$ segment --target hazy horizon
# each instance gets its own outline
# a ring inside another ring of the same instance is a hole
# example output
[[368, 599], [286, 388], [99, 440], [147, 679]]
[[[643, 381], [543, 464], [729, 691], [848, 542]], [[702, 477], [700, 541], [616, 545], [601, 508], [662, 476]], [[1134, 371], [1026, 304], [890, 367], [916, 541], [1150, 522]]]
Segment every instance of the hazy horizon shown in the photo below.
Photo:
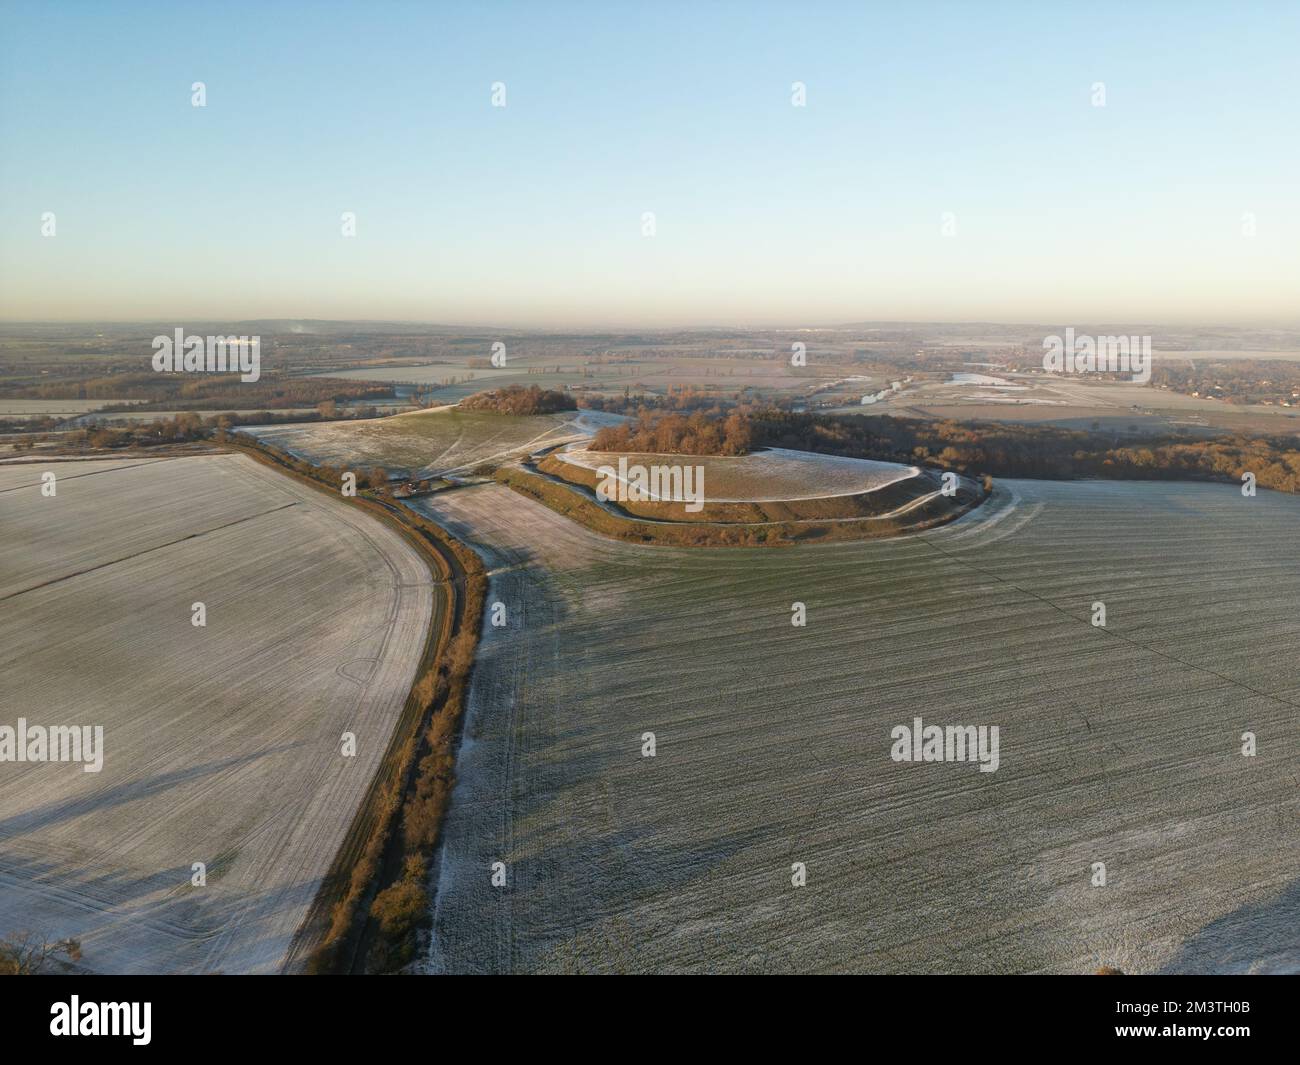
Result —
[[[1214, 5], [1096, 5], [1086, 11], [928, 4], [906, 12], [846, 5], [663, 5], [651, 10], [493, 4], [470, 11], [375, 4], [363, 26], [344, 11], [294, 3], [174, 10], [164, 5], [9, 4], [0, 41], [0, 320], [11, 322], [302, 319], [553, 329], [830, 328], [859, 322], [1000, 323], [1129, 321], [1188, 326], [1289, 326], [1300, 323], [1300, 228], [1294, 205], [1300, 146], [1283, 132], [1300, 126], [1300, 73], [1292, 53], [1300, 9], [1262, 4], [1251, 17]], [[355, 236], [341, 235], [343, 212], [355, 214]], [[204, 107], [192, 106], [193, 83], [204, 82]]]
[[[341, 326], [382, 326], [437, 330], [454, 333], [503, 331], [513, 333], [544, 335], [572, 333], [601, 334], [701, 332], [831, 332], [890, 329], [985, 327], [1004, 329], [1065, 328], [1067, 324], [1122, 331], [1140, 329], [1244, 333], [1300, 330], [1300, 319], [1272, 321], [1256, 320], [1240, 324], [1220, 321], [1146, 321], [1111, 317], [1023, 320], [967, 319], [867, 319], [855, 321], [819, 323], [778, 321], [759, 321], [676, 323], [615, 322], [550, 324], [374, 318], [329, 318], [272, 314], [255, 316], [165, 315], [115, 319], [104, 317], [29, 319], [0, 317], [0, 327], [120, 327], [139, 326], [156, 327], [242, 325], [269, 323], [315, 324]], [[291, 331], [310, 333], [306, 328]]]

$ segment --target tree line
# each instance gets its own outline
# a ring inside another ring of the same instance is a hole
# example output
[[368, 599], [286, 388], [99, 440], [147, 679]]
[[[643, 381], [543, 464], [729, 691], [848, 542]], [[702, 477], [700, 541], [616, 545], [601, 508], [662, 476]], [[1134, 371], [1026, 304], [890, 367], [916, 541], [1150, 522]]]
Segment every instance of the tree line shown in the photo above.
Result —
[[1300, 442], [1295, 437], [1235, 435], [1196, 440], [1170, 435], [1118, 441], [1112, 434], [1027, 424], [981, 422], [929, 421], [888, 416], [839, 416], [766, 409], [711, 415], [700, 411], [688, 416], [650, 411], [623, 425], [599, 430], [592, 444], [594, 450], [680, 454], [734, 455], [765, 446], [938, 467], [966, 474], [1066, 480], [1084, 477], [1239, 481], [1243, 472], [1253, 472], [1260, 487], [1300, 493]]
[[129, 411], [140, 401], [157, 406], [164, 403], [175, 409], [219, 409], [226, 407], [279, 409], [295, 407], [309, 407], [325, 401], [340, 403], [395, 398], [393, 386], [387, 384], [336, 378], [296, 376], [290, 377], [268, 371], [258, 382], [242, 382], [238, 374], [149, 373], [120, 373], [104, 376], [26, 384], [6, 382], [2, 390], [6, 398], [41, 400], [70, 399], [87, 400], [108, 399], [137, 401], [112, 403], [101, 409], [108, 411]]

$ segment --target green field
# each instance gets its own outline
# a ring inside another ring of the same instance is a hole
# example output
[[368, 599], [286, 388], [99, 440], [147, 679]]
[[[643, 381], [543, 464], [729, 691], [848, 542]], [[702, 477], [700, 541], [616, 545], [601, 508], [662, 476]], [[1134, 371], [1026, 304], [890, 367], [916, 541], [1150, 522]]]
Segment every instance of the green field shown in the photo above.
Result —
[[[961, 521], [931, 533], [877, 542], [774, 550], [644, 548], [601, 538], [496, 484], [462, 489], [415, 504], [482, 548], [494, 572], [488, 599], [505, 605], [507, 625], [484, 627], [437, 883], [430, 971], [833, 972], [1088, 972], [1109, 963], [1129, 972], [1281, 970], [1296, 963], [1295, 865], [1300, 829], [1295, 813], [1300, 563], [1294, 548], [1300, 498], [1209, 484], [1003, 481], [992, 500]], [[984, 774], [971, 764], [893, 762], [890, 730], [917, 717], [939, 725], [999, 726], [1000, 768]], [[488, 873], [493, 862], [506, 862], [507, 886], [494, 889]], [[1093, 602], [1106, 603], [1107, 628], [1090, 624]], [[1258, 736], [1258, 755], [1242, 757], [1242, 732]], [[807, 605], [807, 627], [790, 625], [794, 601]], [[1107, 886], [1091, 886], [1095, 862], [1107, 864]], [[806, 864], [807, 886], [791, 886], [794, 862]], [[644, 733], [656, 734], [656, 757], [641, 756]]]

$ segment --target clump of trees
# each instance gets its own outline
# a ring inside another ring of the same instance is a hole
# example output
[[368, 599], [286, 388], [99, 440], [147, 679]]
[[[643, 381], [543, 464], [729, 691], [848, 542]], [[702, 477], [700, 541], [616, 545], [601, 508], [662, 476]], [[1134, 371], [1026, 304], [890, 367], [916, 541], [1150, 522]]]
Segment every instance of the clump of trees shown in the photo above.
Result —
[[49, 415], [29, 418], [0, 418], [0, 433], [31, 433], [54, 431], [62, 420]]
[[477, 393], [460, 401], [459, 407], [464, 410], [482, 411], [515, 415], [537, 415], [577, 409], [577, 405], [574, 399], [566, 393], [558, 390], [543, 389], [538, 386], [509, 385], [501, 388]]
[[713, 415], [699, 410], [689, 415], [659, 411], [647, 411], [638, 419], [598, 430], [592, 444], [593, 450], [605, 451], [708, 455], [744, 455], [753, 447], [753, 424], [751, 419], [739, 412]]
[[692, 385], [669, 385], [665, 394], [639, 392], [635, 394], [628, 388], [621, 395], [613, 396], [592, 395], [583, 397], [579, 406], [587, 409], [640, 416], [651, 410], [669, 410], [685, 413], [700, 411], [716, 416], [736, 407], [752, 403], [756, 397], [754, 391], [747, 387], [729, 394], [724, 394]]
[[[219, 410], [225, 407], [277, 409], [311, 407], [324, 402], [342, 403], [396, 398], [393, 385], [339, 378], [291, 376], [267, 368], [258, 382], [243, 382], [238, 374], [200, 374], [137, 372], [28, 383], [6, 383], [5, 396], [16, 399], [98, 399], [143, 400], [152, 405], [166, 404], [169, 408]], [[102, 408], [107, 411], [130, 411], [135, 403], [118, 401]]]
[[204, 438], [207, 434], [204, 418], [197, 413], [184, 413], [171, 418], [160, 418], [146, 424], [116, 426], [108, 425], [93, 425], [66, 433], [65, 441], [71, 446], [101, 448], [119, 448], [188, 442]]
[[415, 949], [415, 931], [427, 918], [429, 902], [424, 883], [426, 875], [425, 863], [418, 854], [406, 857], [403, 866], [402, 876], [377, 894], [370, 907], [370, 915], [377, 921], [381, 938], [371, 958], [381, 971], [392, 971], [413, 960]]

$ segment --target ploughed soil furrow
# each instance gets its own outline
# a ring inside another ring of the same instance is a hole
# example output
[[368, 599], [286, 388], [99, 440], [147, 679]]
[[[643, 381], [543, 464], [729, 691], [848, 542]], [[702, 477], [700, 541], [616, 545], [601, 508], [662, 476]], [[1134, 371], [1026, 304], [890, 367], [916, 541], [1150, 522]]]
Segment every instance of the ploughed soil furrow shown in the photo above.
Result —
[[[26, 586], [36, 574], [44, 579], [0, 611], [0, 724], [98, 725], [103, 727], [103, 767], [95, 774], [69, 763], [5, 762], [0, 770], [0, 935], [31, 928], [52, 939], [71, 935], [83, 943], [83, 966], [96, 972], [269, 972], [278, 970], [375, 775], [414, 679], [430, 623], [443, 598], [420, 557], [398, 533], [345, 504], [240, 455], [220, 454], [124, 468], [60, 482], [54, 499], [32, 487], [8, 494], [0, 511], [0, 589]], [[206, 626], [190, 624], [195, 602], [205, 604]], [[356, 736], [355, 757], [340, 752], [345, 731]], [[206, 885], [191, 884], [196, 862], [206, 866]]]
[[[421, 508], [485, 553], [511, 626], [484, 630], [439, 868], [430, 968], [437, 971], [753, 971], [1086, 972], [1108, 963], [1129, 971], [1264, 971], [1300, 969], [1300, 890], [1291, 858], [1300, 842], [1294, 755], [1300, 738], [1299, 499], [1267, 492], [1248, 500], [1233, 485], [1009, 481], [981, 508], [941, 529], [908, 538], [782, 550], [644, 548], [599, 537], [500, 485], [469, 488], [421, 501]], [[919, 716], [925, 724], [999, 726], [999, 768], [988, 773], [973, 763], [893, 761], [891, 730]], [[509, 869], [506, 887], [492, 887], [489, 867], [499, 860]], [[1243, 732], [1255, 733], [1258, 754], [1242, 756]], [[792, 864], [806, 866], [807, 886], [791, 886]], [[791, 625], [794, 602], [805, 604], [807, 625]], [[1106, 886], [1093, 886], [1094, 863], [1106, 863]], [[1093, 626], [1094, 603], [1105, 603], [1106, 627]], [[642, 757], [645, 733], [654, 733], [656, 756]]]

